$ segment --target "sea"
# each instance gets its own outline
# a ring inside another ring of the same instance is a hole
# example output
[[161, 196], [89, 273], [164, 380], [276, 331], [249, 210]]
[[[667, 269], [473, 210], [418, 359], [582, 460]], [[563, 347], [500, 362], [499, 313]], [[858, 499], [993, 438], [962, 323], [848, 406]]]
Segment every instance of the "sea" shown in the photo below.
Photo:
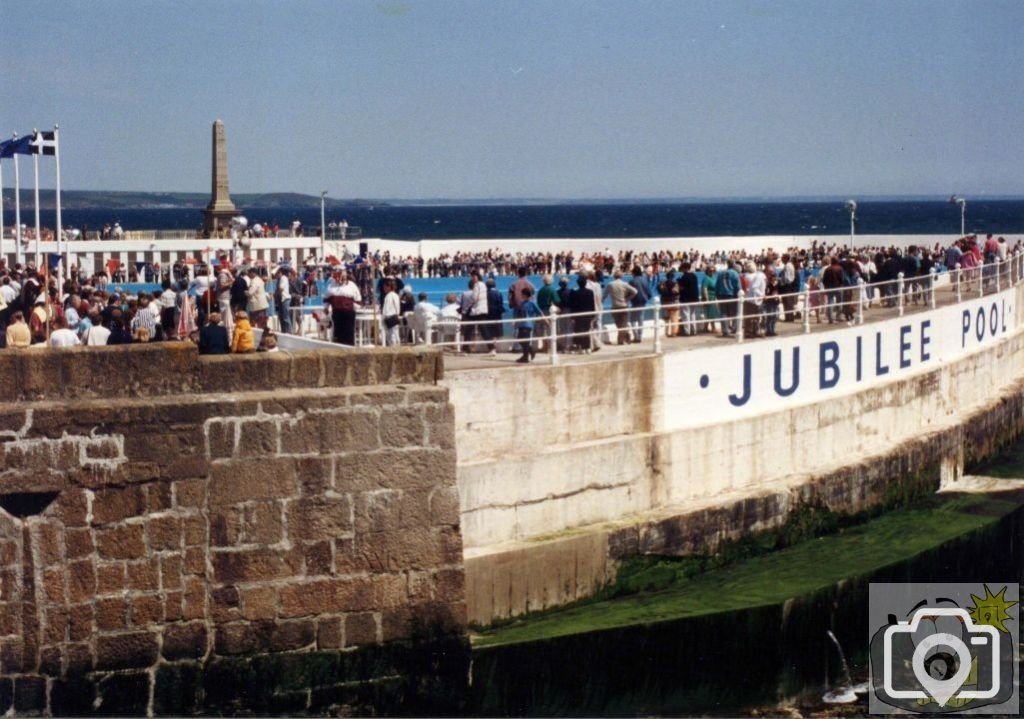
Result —
[[[842, 202], [748, 201], [744, 202], [630, 202], [455, 205], [364, 205], [328, 210], [327, 222], [345, 219], [350, 226], [361, 228], [363, 237], [403, 240], [477, 238], [599, 238], [794, 235], [848, 235], [851, 217]], [[960, 207], [945, 200], [887, 200], [858, 202], [856, 232], [860, 234], [960, 234]], [[201, 209], [146, 208], [142, 209], [67, 209], [62, 212], [64, 224], [96, 231], [106, 223], [119, 222], [125, 230], [195, 230], [201, 223]], [[1024, 199], [967, 201], [966, 226], [968, 232], [1001, 234], [1024, 233]], [[249, 221], [289, 227], [296, 217], [313, 234], [320, 225], [320, 213], [318, 208], [239, 208]], [[52, 227], [56, 224], [53, 210], [41, 212], [42, 225]], [[22, 207], [22, 223], [34, 224], [32, 207]], [[4, 213], [5, 227], [13, 226], [14, 214], [8, 204]]]

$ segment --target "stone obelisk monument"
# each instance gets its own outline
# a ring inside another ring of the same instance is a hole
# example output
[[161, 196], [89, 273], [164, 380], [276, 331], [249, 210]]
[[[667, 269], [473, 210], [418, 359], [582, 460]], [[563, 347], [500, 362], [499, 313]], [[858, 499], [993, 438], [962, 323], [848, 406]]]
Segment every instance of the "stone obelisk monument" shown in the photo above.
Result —
[[228, 228], [232, 217], [236, 216], [238, 212], [229, 195], [226, 138], [224, 126], [221, 120], [217, 119], [213, 124], [212, 131], [212, 190], [211, 201], [203, 212], [204, 217], [203, 228], [209, 234], [213, 234], [220, 228]]

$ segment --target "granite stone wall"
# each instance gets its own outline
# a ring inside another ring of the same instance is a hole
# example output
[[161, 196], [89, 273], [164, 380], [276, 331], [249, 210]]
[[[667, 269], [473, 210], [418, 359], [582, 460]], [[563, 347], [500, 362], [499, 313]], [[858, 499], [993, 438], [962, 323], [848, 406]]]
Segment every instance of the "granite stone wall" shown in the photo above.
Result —
[[0, 392], [18, 399], [0, 408], [0, 634], [0, 711], [62, 715], [237, 713], [438, 713], [457, 710], [467, 671], [465, 597], [451, 406], [445, 389], [432, 385], [440, 370], [439, 354], [428, 352], [285, 353], [202, 359], [186, 346], [6, 353], [0, 356]]

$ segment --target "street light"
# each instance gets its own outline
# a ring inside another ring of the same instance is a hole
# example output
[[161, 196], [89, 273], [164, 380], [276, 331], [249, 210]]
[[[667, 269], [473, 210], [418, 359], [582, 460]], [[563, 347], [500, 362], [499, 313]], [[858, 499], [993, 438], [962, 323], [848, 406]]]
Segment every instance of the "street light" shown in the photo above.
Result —
[[321, 262], [325, 256], [326, 226], [325, 223], [325, 199], [328, 191], [321, 191], [321, 237], [320, 257]]
[[855, 249], [855, 220], [857, 205], [856, 201], [852, 199], [848, 199], [845, 204], [845, 208], [850, 214], [850, 239], [851, 249]]
[[965, 227], [965, 221], [966, 199], [956, 195], [952, 195], [949, 200], [950, 203], [959, 205], [961, 212], [961, 237], [966, 236]]

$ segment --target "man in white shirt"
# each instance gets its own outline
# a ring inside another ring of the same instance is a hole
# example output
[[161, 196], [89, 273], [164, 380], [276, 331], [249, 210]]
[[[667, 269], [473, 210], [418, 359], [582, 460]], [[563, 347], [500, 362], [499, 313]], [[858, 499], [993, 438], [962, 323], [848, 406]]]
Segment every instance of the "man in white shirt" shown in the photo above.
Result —
[[81, 343], [76, 333], [68, 328], [67, 321], [64, 317], [56, 317], [53, 322], [55, 328], [50, 336], [49, 345], [54, 348], [58, 348], [79, 346]]
[[421, 292], [418, 296], [418, 301], [413, 311], [411, 321], [415, 339], [418, 344], [425, 341], [428, 324], [431, 325], [439, 320], [442, 311], [434, 304], [428, 301], [426, 292]]

